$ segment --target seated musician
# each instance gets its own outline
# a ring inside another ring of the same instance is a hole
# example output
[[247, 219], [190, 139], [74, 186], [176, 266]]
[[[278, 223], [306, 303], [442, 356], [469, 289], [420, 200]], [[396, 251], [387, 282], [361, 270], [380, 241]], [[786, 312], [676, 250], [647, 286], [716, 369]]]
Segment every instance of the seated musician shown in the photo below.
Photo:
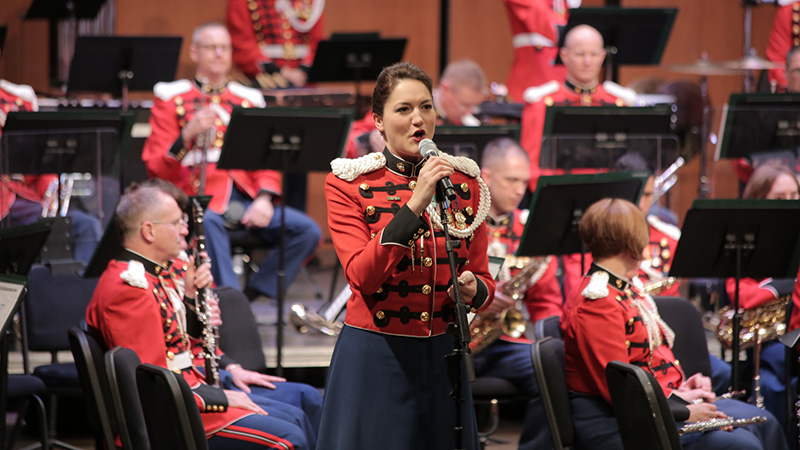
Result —
[[[223, 24], [211, 23], [197, 27], [194, 32], [190, 55], [197, 68], [195, 80], [181, 80], [155, 85], [155, 98], [150, 120], [152, 131], [145, 144], [142, 156], [150, 177], [171, 181], [189, 195], [200, 195], [201, 184], [205, 179], [204, 194], [212, 196], [205, 219], [209, 255], [214, 262], [212, 272], [219, 285], [239, 288], [239, 280], [233, 268], [228, 229], [245, 229], [271, 246], [283, 238], [285, 247], [285, 287], [290, 286], [303, 264], [314, 252], [321, 238], [321, 231], [315, 221], [300, 211], [290, 207], [285, 207], [285, 232], [281, 234], [281, 216], [284, 210], [273, 205], [281, 195], [281, 175], [274, 170], [221, 170], [216, 167], [232, 108], [265, 107], [265, 101], [261, 92], [227, 80], [231, 65], [231, 39]], [[270, 251], [257, 273], [250, 277], [246, 292], [251, 299], [259, 294], [275, 299], [278, 294], [278, 279], [279, 251]]]
[[[518, 206], [525, 193], [529, 176], [528, 154], [512, 139], [500, 138], [489, 142], [483, 152], [481, 164], [481, 176], [489, 188], [492, 200], [490, 211], [485, 223], [489, 234], [488, 255], [516, 259], [523, 268], [509, 268], [506, 263], [501, 270], [494, 301], [474, 320], [486, 327], [494, 321], [499, 327], [502, 322], [499, 317], [504, 311], [513, 313], [518, 308], [516, 295], [526, 307], [530, 323], [554, 315], [561, 317], [563, 300], [559, 282], [556, 277], [557, 259], [552, 257], [522, 258], [513, 258], [521, 239], [528, 216], [528, 210], [519, 210]], [[544, 448], [550, 445], [544, 411], [539, 400], [539, 392], [530, 355], [530, 342], [524, 335], [517, 337], [503, 335], [478, 352], [473, 348], [475, 372], [479, 376], [488, 376], [507, 379], [530, 397], [523, 424], [523, 430], [519, 443], [519, 449], [533, 449]], [[520, 282], [520, 287], [515, 289], [511, 278]], [[521, 324], [525, 324], [525, 318], [520, 315]], [[473, 338], [473, 347], [479, 343]], [[526, 258], [531, 261], [522, 263]]]
[[[560, 57], [567, 70], [566, 80], [560, 81], [551, 81], [542, 85], [526, 89], [524, 99], [526, 103], [522, 115], [520, 144], [528, 151], [531, 163], [531, 179], [529, 183], [530, 190], [534, 192], [540, 175], [555, 174], [553, 170], [540, 168], [540, 157], [546, 107], [553, 106], [631, 106], [636, 103], [636, 92], [609, 81], [600, 84], [600, 73], [606, 53], [602, 35], [593, 27], [586, 25], [579, 25], [570, 30], [565, 37], [563, 46], [560, 50]], [[585, 169], [592, 173], [595, 169]], [[572, 172], [579, 173], [580, 169]]]
[[[109, 347], [122, 346], [134, 350], [142, 361], [180, 372], [192, 389], [206, 432], [210, 449], [247, 448], [312, 448], [303, 431], [293, 423], [279, 419], [259, 406], [244, 392], [218, 388], [205, 384], [204, 376], [193, 367], [190, 345], [190, 331], [199, 329], [191, 314], [187, 314], [187, 304], [193, 305], [195, 292], [211, 285], [213, 281], [208, 262], [195, 269], [193, 256], [186, 263], [176, 259], [184, 247], [188, 229], [186, 219], [174, 198], [155, 186], [137, 187], [124, 192], [116, 208], [117, 225], [124, 250], [116, 259], [111, 261], [101, 276], [86, 313], [87, 323]], [[183, 292], [183, 286], [194, 287]]]
[[648, 226], [644, 216], [635, 205], [625, 200], [605, 198], [588, 207], [580, 222], [579, 229], [581, 237], [591, 252], [594, 262], [562, 324], [567, 385], [571, 393], [571, 404], [577, 449], [623, 449], [612, 407], [605, 371], [606, 365], [613, 359], [636, 365], [652, 373], [674, 408], [677, 424], [724, 417], [749, 418], [756, 416], [768, 417], [766, 422], [733, 429], [729, 432], [720, 430], [686, 434], [680, 438], [684, 449], [788, 449], [782, 430], [776, 419], [768, 412], [737, 400], [717, 399], [711, 389], [710, 379], [699, 374], [686, 377], [670, 349], [675, 333], [661, 320], [652, 298], [643, 293], [641, 283], [636, 277], [648, 239]]
[[[788, 331], [800, 327], [800, 296], [792, 296], [792, 291], [798, 288], [795, 279], [780, 279], [768, 278], [760, 280], [742, 277], [739, 281], [739, 307], [748, 310], [764, 310], [766, 314], [779, 314], [778, 310], [785, 311], [791, 299], [792, 313]], [[765, 407], [784, 423], [786, 417], [785, 378], [785, 347], [777, 341], [762, 344], [760, 360], [760, 388]], [[792, 169], [777, 162], [768, 162], [758, 167], [753, 173], [745, 187], [742, 198], [747, 199], [796, 200], [800, 198], [800, 187]], [[734, 301], [736, 281], [733, 277], [726, 280], [726, 292], [731, 303]]]

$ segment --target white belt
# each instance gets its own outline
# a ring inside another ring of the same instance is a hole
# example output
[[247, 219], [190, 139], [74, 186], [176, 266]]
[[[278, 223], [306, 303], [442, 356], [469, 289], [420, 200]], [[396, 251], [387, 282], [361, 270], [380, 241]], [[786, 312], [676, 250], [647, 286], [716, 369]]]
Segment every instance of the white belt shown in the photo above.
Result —
[[[270, 59], [285, 59], [286, 47], [280, 44], [267, 44], [260, 46], [261, 51], [264, 56]], [[307, 44], [297, 44], [293, 46], [296, 59], [303, 59], [308, 55], [310, 50]]]
[[514, 48], [519, 48], [532, 46], [537, 48], [548, 47], [554, 47], [554, 42], [538, 33], [521, 33], [513, 36], [512, 42]]
[[192, 357], [189, 351], [185, 351], [174, 355], [174, 359], [167, 359], [167, 368], [172, 371], [181, 370], [192, 367], [193, 363]]

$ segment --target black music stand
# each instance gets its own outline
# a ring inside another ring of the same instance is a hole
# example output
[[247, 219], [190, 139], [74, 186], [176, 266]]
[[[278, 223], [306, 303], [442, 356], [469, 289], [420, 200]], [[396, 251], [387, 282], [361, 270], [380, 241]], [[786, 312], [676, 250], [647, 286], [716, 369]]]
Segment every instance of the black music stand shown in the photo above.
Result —
[[[606, 79], [616, 81], [619, 65], [659, 65], [678, 11], [678, 8], [632, 8], [606, 7], [604, 8], [579, 8], [570, 10], [567, 24], [560, 36], [559, 47], [563, 47], [564, 36], [577, 25], [586, 24], [592, 26], [602, 34], [607, 51], [606, 62]], [[561, 63], [560, 57], [556, 59], [557, 65]]]
[[364, 34], [334, 34], [331, 39], [320, 41], [317, 47], [314, 60], [310, 70], [308, 79], [309, 83], [318, 82], [341, 81], [351, 81], [355, 82], [356, 104], [359, 105], [360, 89], [360, 82], [367, 80], [376, 80], [383, 68], [402, 60], [407, 38], [380, 38], [377, 32]]
[[[8, 376], [8, 345], [7, 330], [25, 295], [25, 286], [28, 280], [27, 274], [36, 259], [50, 232], [50, 220], [20, 227], [16, 227], [0, 230], [0, 417], [5, 418], [7, 402]], [[0, 429], [0, 443], [5, 446], [5, 424]]]
[[122, 109], [128, 110], [128, 90], [151, 90], [157, 82], [174, 79], [182, 40], [181, 36], [166, 36], [162, 37], [146, 36], [78, 36], [75, 46], [75, 50], [70, 67], [69, 79], [67, 87], [69, 92], [82, 91], [93, 91], [108, 92], [122, 97]]
[[578, 226], [585, 210], [594, 203], [604, 198], [621, 198], [636, 204], [647, 180], [651, 174], [647, 172], [617, 172], [579, 175], [541, 176], [529, 208], [530, 213], [516, 255], [521, 256], [537, 256], [585, 253], [583, 244], [578, 232]]
[[670, 105], [656, 105], [647, 107], [627, 107], [605, 106], [590, 107], [574, 106], [549, 106], [546, 110], [540, 160], [540, 167], [569, 170], [579, 168], [613, 168], [617, 160], [624, 154], [633, 152], [638, 153], [658, 172], [672, 164], [678, 157], [678, 136], [673, 132], [674, 116]]
[[436, 127], [435, 134], [437, 148], [451, 155], [467, 157], [480, 164], [483, 152], [487, 144], [494, 139], [503, 138], [509, 138], [518, 143], [520, 135], [520, 124], [508, 124], [506, 125], [484, 125], [475, 127], [467, 126], [443, 125]]
[[5, 42], [7, 33], [7, 26], [0, 26], [0, 57], [2, 51], [4, 47]]
[[744, 277], [759, 279], [770, 277], [777, 278], [792, 278], [796, 275], [800, 258], [800, 201], [790, 200], [695, 200], [685, 219], [680, 240], [677, 247], [669, 276], [681, 278], [736, 278], [736, 287], [733, 301], [732, 390], [739, 390], [739, 351], [740, 347], [739, 280]]
[[758, 155], [787, 149], [796, 156], [800, 145], [800, 94], [731, 94], [728, 102], [723, 111], [720, 133], [720, 140], [714, 160], [722, 158], [746, 158], [752, 161], [758, 159]]
[[[221, 169], [236, 169], [255, 170], [268, 169], [280, 171], [283, 175], [283, 192], [286, 193], [287, 173], [326, 172], [330, 171], [330, 162], [337, 157], [341, 156], [354, 115], [352, 109], [284, 108], [257, 109], [253, 108], [236, 108], [232, 112], [217, 165]], [[280, 239], [279, 251], [277, 307], [277, 346], [276, 371], [279, 376], [283, 373], [282, 363], [283, 331], [284, 324], [283, 311], [285, 294], [284, 241]], [[285, 233], [285, 214], [281, 213], [280, 235]], [[285, 208], [285, 202], [280, 202], [280, 208]]]

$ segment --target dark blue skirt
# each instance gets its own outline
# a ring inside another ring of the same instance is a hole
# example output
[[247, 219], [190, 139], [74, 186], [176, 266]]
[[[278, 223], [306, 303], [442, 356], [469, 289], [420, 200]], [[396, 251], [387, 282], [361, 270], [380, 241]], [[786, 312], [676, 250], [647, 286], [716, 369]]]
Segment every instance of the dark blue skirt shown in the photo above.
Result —
[[[453, 350], [454, 337], [448, 334], [429, 338], [418, 338], [387, 335], [345, 326], [338, 338], [331, 362], [324, 398], [322, 419], [317, 450], [330, 450], [376, 449], [383, 450], [445, 450], [454, 448], [455, 407], [451, 396], [446, 367], [445, 356]], [[471, 393], [462, 362], [462, 402], [463, 448], [473, 450], [480, 449]]]

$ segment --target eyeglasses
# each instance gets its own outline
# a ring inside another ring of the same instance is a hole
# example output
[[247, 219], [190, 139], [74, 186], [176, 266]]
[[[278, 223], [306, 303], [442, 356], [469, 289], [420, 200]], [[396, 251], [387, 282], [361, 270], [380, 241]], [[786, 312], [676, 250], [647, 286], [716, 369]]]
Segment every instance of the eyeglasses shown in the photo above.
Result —
[[179, 227], [188, 227], [188, 216], [187, 214], [183, 214], [181, 218], [173, 221], [150, 221], [150, 223], [155, 224], [170, 224]]
[[231, 50], [231, 45], [215, 44], [207, 44], [201, 45], [196, 46], [200, 49], [216, 53], [217, 52], [226, 52]]

